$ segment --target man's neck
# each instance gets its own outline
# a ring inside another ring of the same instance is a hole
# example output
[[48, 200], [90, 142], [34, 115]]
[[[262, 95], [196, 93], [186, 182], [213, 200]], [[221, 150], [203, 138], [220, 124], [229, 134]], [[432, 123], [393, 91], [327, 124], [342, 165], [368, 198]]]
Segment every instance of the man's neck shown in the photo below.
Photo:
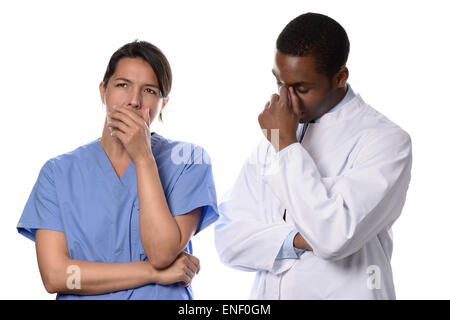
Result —
[[348, 84], [347, 84], [343, 87], [338, 89], [338, 92], [337, 92], [335, 101], [327, 111], [328, 112], [334, 108], [336, 106], [343, 100], [347, 93], [348, 89]]

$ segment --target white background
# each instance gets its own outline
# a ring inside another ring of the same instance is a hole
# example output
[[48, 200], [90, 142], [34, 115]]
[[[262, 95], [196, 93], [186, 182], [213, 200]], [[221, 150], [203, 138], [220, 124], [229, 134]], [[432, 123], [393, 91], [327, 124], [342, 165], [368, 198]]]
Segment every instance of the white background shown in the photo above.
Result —
[[[126, 1], [2, 1], [0, 5], [0, 32], [1, 162], [0, 197], [1, 212], [0, 249], [0, 299], [55, 299], [43, 288], [37, 266], [34, 244], [17, 233], [16, 225], [40, 169], [47, 159], [72, 150], [101, 136], [104, 114], [98, 91], [110, 55], [122, 45], [135, 39], [150, 41], [162, 49], [173, 67], [174, 81], [169, 103], [164, 111], [164, 124], [156, 124], [150, 128], [172, 139], [194, 142], [204, 147], [211, 155], [219, 200], [232, 185], [244, 160], [262, 135], [256, 117], [276, 88], [271, 71], [276, 38], [284, 26], [298, 15], [310, 11], [326, 14], [338, 21], [347, 31], [351, 45], [348, 65], [352, 87], [363, 99], [409, 132], [413, 142], [413, 168], [411, 185], [402, 215], [394, 225], [394, 250], [392, 264], [398, 299], [448, 299], [450, 261], [448, 252], [450, 242], [449, 150], [449, 36], [450, 25], [445, 1], [241, 1]], [[193, 239], [194, 252], [201, 260], [202, 268], [193, 285], [196, 299], [247, 299], [255, 274], [233, 270], [221, 264], [214, 247], [213, 228], [208, 228]]]

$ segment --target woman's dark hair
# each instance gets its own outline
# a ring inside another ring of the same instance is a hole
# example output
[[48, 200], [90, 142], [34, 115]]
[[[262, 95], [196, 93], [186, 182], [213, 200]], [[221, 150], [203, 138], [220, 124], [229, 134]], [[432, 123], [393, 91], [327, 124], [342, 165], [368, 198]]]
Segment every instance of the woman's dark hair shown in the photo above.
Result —
[[[163, 98], [167, 98], [170, 92], [172, 84], [172, 73], [170, 65], [167, 59], [160, 49], [148, 42], [135, 40], [135, 41], [126, 44], [117, 50], [111, 57], [103, 78], [104, 87], [106, 88], [110, 78], [114, 73], [118, 62], [123, 58], [141, 58], [151, 66], [157, 78], [160, 91]], [[162, 120], [161, 113], [160, 115], [160, 120]]]
[[350, 48], [349, 40], [345, 30], [340, 24], [331, 18], [325, 15], [314, 13], [307, 13], [299, 16], [287, 24], [278, 37], [276, 44], [277, 50], [285, 54], [296, 56], [313, 56], [316, 60], [319, 73], [324, 74], [330, 78], [343, 66], [346, 64]]

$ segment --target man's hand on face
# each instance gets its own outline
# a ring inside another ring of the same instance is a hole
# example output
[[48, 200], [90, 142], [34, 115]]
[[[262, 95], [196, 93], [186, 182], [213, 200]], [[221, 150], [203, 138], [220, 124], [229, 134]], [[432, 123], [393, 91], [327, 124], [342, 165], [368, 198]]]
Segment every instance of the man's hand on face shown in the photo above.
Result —
[[[276, 152], [280, 151], [291, 144], [297, 142], [296, 134], [300, 118], [300, 111], [299, 106], [300, 102], [292, 87], [288, 88], [281, 86], [279, 94], [273, 94], [269, 102], [267, 102], [264, 109], [260, 114], [258, 118], [259, 123], [267, 138], [275, 148]], [[275, 130], [278, 130], [278, 138]]]

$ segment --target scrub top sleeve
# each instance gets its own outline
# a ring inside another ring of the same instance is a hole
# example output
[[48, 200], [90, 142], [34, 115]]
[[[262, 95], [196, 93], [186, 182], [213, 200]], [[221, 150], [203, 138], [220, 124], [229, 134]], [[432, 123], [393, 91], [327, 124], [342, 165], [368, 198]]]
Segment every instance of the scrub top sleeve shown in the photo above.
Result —
[[41, 169], [37, 181], [33, 187], [18, 224], [17, 225], [18, 232], [31, 240], [35, 241], [35, 235], [36, 229], [46, 229], [64, 232], [61, 219], [59, 214], [59, 210], [54, 181], [54, 172], [51, 160], [48, 160]]
[[192, 151], [191, 155], [173, 188], [167, 198], [167, 202], [170, 210], [173, 216], [185, 214], [197, 208], [202, 207], [202, 218], [196, 232], [197, 233], [213, 223], [218, 219], [217, 199], [210, 157], [201, 147], [195, 146]]

